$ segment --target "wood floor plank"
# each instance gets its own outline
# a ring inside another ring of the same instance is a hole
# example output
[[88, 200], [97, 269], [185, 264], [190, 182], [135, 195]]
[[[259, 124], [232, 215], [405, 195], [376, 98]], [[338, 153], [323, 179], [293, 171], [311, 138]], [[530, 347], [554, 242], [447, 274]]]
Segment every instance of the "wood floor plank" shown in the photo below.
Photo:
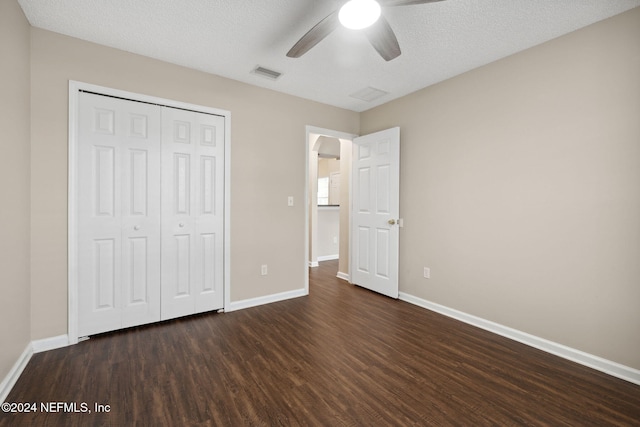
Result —
[[[310, 296], [229, 313], [198, 315], [97, 336], [73, 346], [34, 355], [8, 397], [7, 402], [45, 402], [87, 403], [92, 413], [44, 412], [14, 414], [0, 412], [0, 426], [166, 426], [360, 426], [364, 425], [433, 426], [448, 425], [640, 426], [640, 387], [430, 311], [356, 287], [336, 278], [337, 262], [329, 261], [310, 271]], [[95, 413], [95, 403], [111, 406], [108, 413]]]

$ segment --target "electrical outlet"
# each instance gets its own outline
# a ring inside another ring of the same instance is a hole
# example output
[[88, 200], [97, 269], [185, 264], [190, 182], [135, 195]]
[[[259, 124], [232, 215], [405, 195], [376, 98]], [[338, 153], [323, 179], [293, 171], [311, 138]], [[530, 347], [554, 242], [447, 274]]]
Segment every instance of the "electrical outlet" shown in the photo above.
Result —
[[336, 244], [338, 243], [338, 239], [337, 236], [334, 236], [333, 239], [333, 243]]
[[424, 273], [423, 271], [424, 277], [424, 278], [429, 279], [430, 279], [430, 268], [426, 267], [424, 267]]
[[288, 196], [288, 205], [289, 207], [294, 206], [294, 197], [292, 196]]
[[268, 273], [268, 266], [266, 264], [261, 266], [261, 275], [266, 276]]

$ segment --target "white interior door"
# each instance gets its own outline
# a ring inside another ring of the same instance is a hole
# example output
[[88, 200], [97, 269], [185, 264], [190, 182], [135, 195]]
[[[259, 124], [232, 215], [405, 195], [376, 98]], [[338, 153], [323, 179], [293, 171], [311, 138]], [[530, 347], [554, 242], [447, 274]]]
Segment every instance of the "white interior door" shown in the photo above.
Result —
[[160, 107], [152, 105], [86, 93], [79, 93], [78, 196], [78, 335], [84, 336], [160, 320]]
[[351, 233], [352, 237], [351, 264], [351, 282], [393, 298], [398, 298], [399, 224], [399, 128], [397, 127], [353, 139], [352, 172], [352, 220]]
[[163, 320], [195, 313], [223, 308], [224, 179], [224, 117], [166, 107], [162, 108], [162, 171], [162, 315]]

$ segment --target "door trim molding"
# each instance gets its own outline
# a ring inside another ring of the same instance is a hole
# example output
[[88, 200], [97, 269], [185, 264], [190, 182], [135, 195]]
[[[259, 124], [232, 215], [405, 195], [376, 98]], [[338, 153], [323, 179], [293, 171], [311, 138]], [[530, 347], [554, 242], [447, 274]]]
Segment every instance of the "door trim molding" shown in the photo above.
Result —
[[77, 127], [78, 123], [79, 91], [85, 91], [137, 101], [221, 116], [225, 118], [224, 155], [224, 258], [224, 308], [230, 306], [230, 191], [230, 167], [231, 113], [225, 110], [121, 90], [77, 81], [69, 80], [68, 165], [68, 252], [68, 344], [76, 344], [78, 340], [78, 313], [77, 240], [78, 236], [77, 225], [77, 184], [78, 174], [76, 169], [78, 160], [76, 154], [78, 143]]

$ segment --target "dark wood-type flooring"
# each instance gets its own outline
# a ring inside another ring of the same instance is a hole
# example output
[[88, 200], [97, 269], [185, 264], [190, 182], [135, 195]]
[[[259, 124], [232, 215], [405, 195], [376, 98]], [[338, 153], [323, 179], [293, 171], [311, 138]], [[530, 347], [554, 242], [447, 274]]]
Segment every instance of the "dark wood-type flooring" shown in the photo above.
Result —
[[199, 315], [97, 336], [73, 346], [34, 355], [6, 401], [11, 402], [61, 402], [84, 404], [93, 411], [95, 403], [110, 405], [109, 413], [51, 413], [11, 414], [0, 413], [0, 426], [207, 426], [276, 426], [280, 425], [355, 426], [489, 425], [510, 426], [533, 425], [573, 426], [640, 425], [640, 387], [415, 306], [375, 294], [335, 278], [337, 262], [327, 262], [311, 272], [310, 296], [229, 313]]

